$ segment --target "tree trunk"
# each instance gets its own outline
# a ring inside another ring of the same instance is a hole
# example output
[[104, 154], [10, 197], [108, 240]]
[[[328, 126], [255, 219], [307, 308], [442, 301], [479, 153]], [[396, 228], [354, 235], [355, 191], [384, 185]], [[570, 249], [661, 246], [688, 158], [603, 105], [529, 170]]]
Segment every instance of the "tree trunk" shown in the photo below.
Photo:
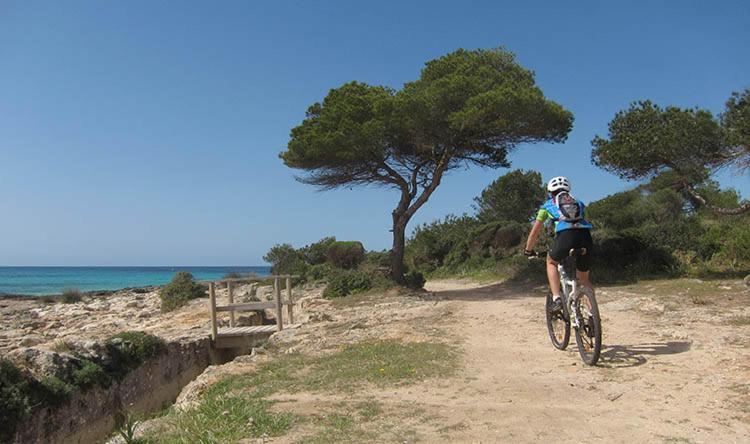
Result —
[[393, 226], [392, 230], [393, 234], [393, 243], [390, 260], [391, 260], [391, 278], [398, 283], [403, 283], [404, 279], [405, 266], [404, 264], [405, 242], [405, 231], [408, 219], [404, 217], [404, 214], [398, 214], [395, 210], [393, 213]]
[[683, 187], [693, 201], [699, 205], [704, 206], [711, 211], [717, 214], [724, 215], [739, 215], [750, 212], [750, 203], [743, 204], [736, 208], [723, 208], [708, 204], [704, 198], [691, 186], [687, 183], [683, 183]]

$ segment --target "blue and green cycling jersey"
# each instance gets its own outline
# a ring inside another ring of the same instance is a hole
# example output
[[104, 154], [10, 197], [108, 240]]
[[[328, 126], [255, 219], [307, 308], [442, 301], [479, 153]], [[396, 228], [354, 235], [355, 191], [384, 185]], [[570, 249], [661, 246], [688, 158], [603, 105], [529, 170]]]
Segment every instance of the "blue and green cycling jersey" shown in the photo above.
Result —
[[578, 200], [578, 202], [581, 208], [581, 219], [574, 223], [559, 220], [560, 216], [559, 208], [554, 203], [553, 199], [548, 199], [540, 208], [537, 213], [536, 218], [537, 221], [545, 222], [548, 220], [554, 221], [555, 233], [569, 229], [593, 229], [592, 225], [584, 219], [585, 215], [585, 206], [582, 201]]

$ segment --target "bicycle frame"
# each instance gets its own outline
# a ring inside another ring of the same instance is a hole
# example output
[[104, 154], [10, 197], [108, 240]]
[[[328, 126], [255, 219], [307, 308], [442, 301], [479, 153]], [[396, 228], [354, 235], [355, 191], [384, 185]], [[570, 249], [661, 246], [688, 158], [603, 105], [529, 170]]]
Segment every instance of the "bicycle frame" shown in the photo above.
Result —
[[564, 263], [560, 261], [557, 265], [560, 278], [561, 288], [563, 295], [563, 302], [564, 308], [570, 316], [571, 320], [571, 327], [578, 328], [580, 324], [579, 322], [577, 310], [572, 310], [578, 296], [578, 284], [577, 279], [575, 276], [571, 279], [565, 270]]

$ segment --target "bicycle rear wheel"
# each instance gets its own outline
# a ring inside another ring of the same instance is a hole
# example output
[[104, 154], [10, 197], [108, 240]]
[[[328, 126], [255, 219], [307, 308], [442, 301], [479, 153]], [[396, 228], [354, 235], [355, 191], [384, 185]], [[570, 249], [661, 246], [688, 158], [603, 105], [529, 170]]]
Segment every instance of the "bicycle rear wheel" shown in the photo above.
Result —
[[595, 365], [600, 357], [602, 342], [602, 336], [601, 321], [597, 303], [593, 291], [582, 286], [577, 301], [575, 309], [579, 315], [580, 325], [575, 331], [576, 340], [580, 356], [585, 363], [589, 365]]
[[570, 322], [566, 320], [562, 312], [555, 313], [551, 313], [549, 309], [552, 303], [552, 294], [548, 293], [546, 300], [546, 304], [545, 308], [548, 332], [554, 347], [560, 350], [564, 350], [568, 346], [570, 337]]

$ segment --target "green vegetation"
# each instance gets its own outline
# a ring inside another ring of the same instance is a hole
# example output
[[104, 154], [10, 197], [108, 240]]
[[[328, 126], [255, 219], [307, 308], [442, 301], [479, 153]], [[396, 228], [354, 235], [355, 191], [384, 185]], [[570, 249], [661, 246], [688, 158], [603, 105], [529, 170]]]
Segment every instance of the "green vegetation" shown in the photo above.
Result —
[[358, 267], [365, 259], [365, 249], [361, 242], [355, 241], [351, 241], [345, 242], [341, 241], [337, 241], [330, 244], [327, 251], [327, 258], [329, 263], [336, 268], [351, 269]]
[[[586, 218], [594, 224], [595, 260], [591, 273], [596, 282], [612, 283], [650, 277], [691, 275], [698, 276], [741, 276], [750, 271], [750, 215], [722, 216], [694, 204], [690, 197], [674, 189], [676, 175], [670, 172], [656, 176], [649, 182], [633, 189], [608, 196], [587, 206]], [[529, 261], [520, 255], [531, 224], [518, 222], [523, 219], [530, 220], [538, 203], [538, 193], [529, 193], [528, 188], [543, 189], [540, 175], [515, 171], [510, 173], [514, 179], [505, 181], [499, 179], [486, 188], [476, 200], [482, 204], [478, 211], [496, 216], [498, 220], [483, 223], [479, 216], [452, 216], [417, 227], [407, 242], [407, 264], [413, 269], [434, 277], [463, 276], [482, 280], [500, 278], [545, 280], [543, 261]], [[715, 182], [706, 181], [694, 188], [702, 194], [727, 207], [736, 208], [742, 204], [735, 190], [721, 190]], [[498, 219], [500, 214], [508, 214], [507, 201], [529, 213], [507, 220]], [[524, 181], [524, 186], [508, 186], [503, 199], [488, 198], [498, 193], [498, 183], [508, 183]], [[540, 239], [539, 251], [549, 249], [553, 238], [546, 232]]]
[[166, 349], [166, 344], [161, 338], [139, 331], [128, 331], [116, 334], [107, 339], [105, 345], [109, 358], [106, 363], [103, 363], [106, 373], [115, 377], [122, 377], [130, 371], [136, 368], [148, 359], [157, 355]]
[[390, 270], [392, 279], [400, 284], [406, 271], [404, 260], [406, 226], [413, 216], [428, 200], [449, 171], [471, 165], [494, 168], [509, 166], [508, 153], [521, 144], [537, 142], [563, 142], [572, 128], [573, 116], [560, 105], [546, 98], [535, 82], [533, 73], [519, 65], [512, 53], [499, 48], [487, 50], [458, 50], [426, 63], [418, 79], [408, 83], [400, 90], [353, 81], [331, 90], [322, 102], [311, 105], [300, 125], [292, 129], [287, 149], [279, 155], [286, 166], [305, 171], [302, 181], [324, 189], [373, 185], [394, 188], [401, 194], [392, 214], [393, 245]]
[[370, 275], [364, 272], [355, 270], [345, 270], [333, 273], [329, 276], [327, 285], [322, 296], [326, 298], [335, 298], [357, 293], [368, 290], [374, 285]]
[[[300, 281], [319, 282], [328, 284], [323, 295], [327, 298], [335, 298], [357, 293], [375, 288], [383, 289], [391, 287], [395, 284], [388, 276], [388, 267], [390, 260], [390, 252], [366, 251], [361, 242], [353, 241], [338, 241], [333, 237], [326, 237], [315, 243], [296, 249], [289, 244], [277, 244], [264, 256], [264, 260], [271, 263], [273, 273], [292, 273], [298, 275]], [[416, 271], [410, 271], [405, 274], [402, 285], [415, 289], [422, 288], [425, 281], [423, 275]]]
[[[171, 411], [165, 418], [164, 426], [146, 438], [161, 443], [234, 442], [251, 437], [282, 435], [295, 421], [307, 421], [288, 413], [277, 413], [270, 410], [271, 403], [266, 398], [277, 393], [297, 393], [305, 391], [350, 392], [365, 384], [389, 385], [413, 383], [431, 377], [444, 377], [453, 373], [457, 365], [457, 352], [449, 346], [433, 343], [401, 343], [389, 341], [381, 341], [347, 346], [337, 353], [318, 357], [296, 354], [280, 356], [260, 366], [255, 373], [230, 377], [215, 384], [205, 392], [198, 407], [183, 411]], [[355, 415], [365, 421], [372, 420], [383, 412], [376, 401], [364, 401], [352, 407], [352, 414], [331, 414], [322, 419], [311, 419], [320, 430], [304, 442], [327, 442], [347, 436], [369, 436], [354, 424]]]
[[[96, 386], [108, 386], [113, 379], [120, 378], [137, 367], [147, 359], [162, 352], [166, 345], [160, 338], [141, 332], [124, 332], [112, 336], [105, 343], [106, 355], [93, 358], [75, 354], [74, 368], [68, 374], [56, 376], [52, 375], [37, 378], [29, 373], [23, 373], [9, 360], [0, 358], [0, 415], [3, 419], [0, 429], [0, 442], [10, 441], [19, 423], [31, 413], [33, 409], [59, 406], [67, 402], [72, 394], [77, 390], [84, 390]], [[64, 352], [68, 353], [72, 351], [67, 346]]]
[[474, 198], [475, 205], [477, 212], [476, 218], [483, 223], [502, 221], [509, 222], [515, 222], [523, 224], [529, 222], [529, 215], [533, 214], [546, 199], [546, 192], [542, 182], [541, 174], [535, 171], [515, 170], [501, 176], [484, 189], [479, 196]]
[[21, 373], [13, 363], [3, 358], [0, 358], [0, 417], [4, 419], [0, 425], [0, 442], [10, 442], [14, 435], [17, 427], [21, 420], [29, 414], [33, 402], [31, 398], [29, 383], [27, 379], [23, 377]]
[[62, 302], [68, 304], [80, 302], [82, 299], [82, 293], [77, 289], [67, 289], [62, 292], [61, 300]]
[[95, 385], [100, 385], [104, 386], [108, 385], [109, 378], [101, 365], [87, 359], [84, 359], [80, 368], [75, 369], [72, 374], [72, 382], [74, 385], [83, 389], [91, 387]]
[[663, 108], [647, 100], [631, 104], [628, 109], [618, 112], [609, 124], [607, 138], [596, 136], [593, 140], [592, 160], [595, 164], [624, 178], [633, 180], [653, 177], [661, 173], [669, 172], [675, 190], [682, 191], [695, 206], [702, 206], [716, 213], [736, 215], [750, 212], [750, 201], [742, 204], [734, 202], [728, 208], [698, 189], [702, 185], [720, 169], [729, 166], [745, 172], [750, 166], [750, 88], [741, 93], [733, 93], [727, 102], [724, 112], [717, 120], [710, 111], [696, 108], [686, 109], [670, 106]]
[[160, 290], [161, 308], [161, 312], [169, 312], [183, 306], [190, 300], [206, 296], [206, 290], [204, 286], [194, 281], [192, 274], [188, 272], [181, 271], [176, 273], [171, 282], [165, 286]]

